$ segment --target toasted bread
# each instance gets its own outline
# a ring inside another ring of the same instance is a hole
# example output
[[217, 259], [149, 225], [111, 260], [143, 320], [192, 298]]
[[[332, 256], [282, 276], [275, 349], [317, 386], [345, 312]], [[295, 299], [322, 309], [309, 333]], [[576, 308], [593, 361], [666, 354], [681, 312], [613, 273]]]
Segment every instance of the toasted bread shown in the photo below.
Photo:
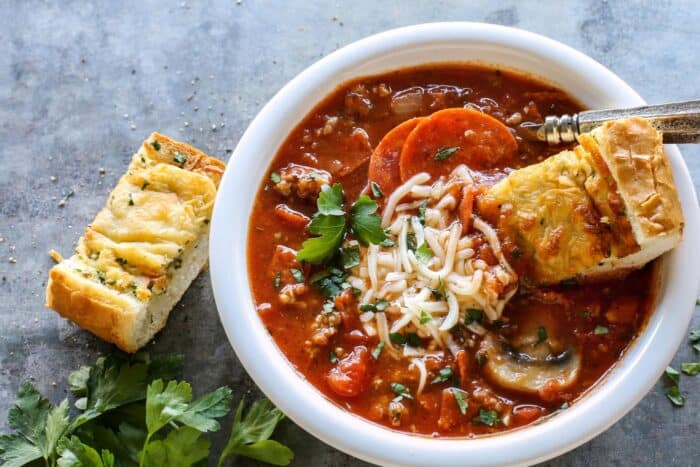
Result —
[[661, 135], [643, 118], [631, 118], [606, 123], [589, 134], [581, 135], [578, 146], [553, 156], [540, 163], [517, 170], [491, 188], [484, 197], [483, 203], [498, 206], [498, 228], [529, 266], [525, 276], [536, 284], [552, 284], [574, 278], [588, 281], [625, 273], [642, 266], [677, 245], [681, 241], [684, 220], [669, 161], [663, 147]]
[[109, 196], [107, 203], [84, 232], [72, 257], [61, 261], [50, 270], [46, 294], [47, 306], [84, 328], [128, 352], [135, 352], [147, 343], [165, 326], [170, 311], [205, 265], [208, 258], [208, 230], [217, 188], [225, 167], [223, 163], [186, 144], [174, 141], [163, 135], [153, 132], [133, 157], [128, 169]]

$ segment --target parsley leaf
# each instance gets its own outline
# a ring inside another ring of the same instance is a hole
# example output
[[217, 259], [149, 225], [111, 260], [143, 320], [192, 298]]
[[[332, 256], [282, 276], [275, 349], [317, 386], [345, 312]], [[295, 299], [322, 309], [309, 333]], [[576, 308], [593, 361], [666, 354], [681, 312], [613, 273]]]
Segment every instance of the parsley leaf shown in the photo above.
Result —
[[597, 325], [594, 330], [594, 334], [598, 336], [607, 334], [609, 333], [609, 329], [606, 327], [601, 325]]
[[383, 197], [383, 193], [381, 189], [380, 185], [375, 182], [371, 182], [370, 184], [372, 193], [375, 198], [379, 198]]
[[667, 396], [670, 401], [676, 406], [680, 407], [685, 404], [685, 399], [680, 392], [678, 386], [674, 385], [667, 392]]
[[343, 239], [346, 228], [344, 216], [326, 215], [320, 215], [312, 219], [307, 228], [310, 233], [319, 236], [307, 239], [303, 242], [302, 247], [297, 254], [297, 261], [305, 261], [314, 264], [319, 264], [329, 259], [335, 254]]
[[668, 379], [675, 384], [679, 384], [680, 374], [677, 370], [670, 366], [667, 366], [666, 371], [665, 369], [665, 374]]
[[408, 332], [406, 336], [406, 342], [409, 346], [414, 347], [418, 347], [422, 345], [422, 341], [420, 337], [414, 332]]
[[383, 349], [385, 345], [384, 342], [379, 342], [379, 344], [372, 350], [371, 355], [375, 361], [376, 360], [377, 360], [381, 354]]
[[158, 141], [154, 139], [150, 144], [151, 144], [153, 148], [157, 151], [160, 151], [161, 147], [161, 145]]
[[266, 399], [262, 399], [253, 403], [245, 416], [243, 416], [244, 401], [240, 402], [234, 417], [231, 435], [219, 459], [218, 465], [221, 466], [224, 460], [232, 455], [243, 455], [257, 460], [275, 465], [288, 465], [294, 457], [293, 452], [287, 447], [276, 441], [269, 439], [278, 423], [284, 418], [284, 414]]
[[220, 428], [220, 424], [216, 419], [224, 416], [228, 414], [232, 396], [232, 392], [230, 388], [224, 386], [206, 394], [190, 404], [183, 414], [178, 416], [175, 420], [190, 427], [202, 432], [212, 431], [216, 431]]
[[398, 345], [402, 345], [406, 343], [406, 338], [403, 334], [395, 332], [394, 333], [390, 333], [389, 336], [391, 342]]
[[433, 256], [433, 252], [427, 243], [422, 243], [415, 252], [415, 256], [418, 261], [423, 264], [427, 264]]
[[148, 467], [173, 466], [184, 467], [197, 465], [208, 457], [211, 441], [203, 437], [201, 432], [193, 428], [187, 426], [183, 426], [169, 432], [167, 436], [161, 440], [155, 440], [146, 445], [144, 449], [144, 455], [143, 466]]
[[344, 216], [345, 212], [343, 209], [343, 188], [341, 184], [337, 183], [332, 186], [327, 185], [323, 185], [319, 194], [317, 202], [318, 215]]
[[479, 414], [473, 420], [474, 422], [483, 424], [492, 427], [498, 422], [499, 416], [498, 412], [494, 410], [486, 410], [483, 408], [479, 408]]
[[544, 326], [539, 326], [537, 329], [537, 344], [539, 344], [547, 340], [548, 336], [546, 329]]
[[192, 390], [190, 384], [186, 382], [169, 381], [166, 385], [163, 381], [159, 379], [150, 384], [147, 389], [146, 408], [146, 425], [148, 432], [147, 441], [154, 434], [169, 423], [185, 413], [192, 398]]
[[435, 162], [436, 161], [442, 161], [447, 159], [450, 157], [460, 149], [459, 147], [440, 147], [434, 157]]
[[175, 152], [173, 159], [173, 161], [181, 165], [182, 167], [187, 161], [187, 157], [183, 155], [178, 152]]
[[427, 200], [422, 203], [421, 204], [418, 209], [419, 214], [418, 215], [418, 219], [421, 224], [421, 225], [425, 225], [425, 220], [427, 205]]
[[303, 273], [300, 269], [293, 268], [289, 270], [292, 276], [296, 281], [298, 283], [303, 283], [305, 278]]
[[60, 457], [57, 464], [61, 467], [113, 467], [115, 464], [115, 457], [110, 451], [103, 449], [100, 454], [97, 450], [87, 445], [82, 443], [80, 439], [76, 436], [71, 436], [62, 442], [60, 448]]
[[386, 235], [384, 231], [381, 227], [381, 218], [376, 213], [378, 207], [377, 203], [366, 195], [361, 195], [357, 201], [353, 205], [351, 211], [351, 222], [353, 231], [357, 236], [361, 243], [366, 244], [370, 243], [375, 244], [380, 244], [386, 239]]
[[332, 298], [343, 291], [346, 287], [345, 279], [347, 278], [347, 274], [344, 271], [337, 268], [332, 267], [313, 274], [309, 280], [311, 284], [318, 288], [325, 296]]
[[359, 265], [360, 263], [360, 248], [357, 244], [341, 248], [340, 253], [340, 257], [342, 265], [344, 269], [350, 269]]
[[483, 321], [483, 312], [481, 309], [471, 308], [466, 309], [467, 315], [465, 318], [465, 324], [468, 325], [474, 322], [478, 322], [479, 323]]
[[337, 356], [334, 351], [330, 351], [329, 354], [329, 361], [334, 364], [338, 363], [339, 360]]
[[689, 362], [685, 363], [681, 363], [681, 371], [687, 375], [692, 376], [694, 376], [700, 373], [700, 362]]
[[468, 404], [466, 399], [467, 395], [463, 390], [456, 388], [451, 388], [451, 392], [453, 395], [461, 414], [465, 416], [468, 408]]
[[425, 324], [432, 320], [432, 316], [426, 312], [427, 311], [421, 309], [420, 316], [420, 324]]
[[390, 383], [391, 390], [398, 396], [395, 400], [401, 400], [402, 398], [413, 399], [413, 397], [406, 386], [402, 384], [395, 382]]
[[272, 172], [269, 177], [272, 182], [276, 184], [281, 182], [281, 178], [280, 174], [276, 172]]
[[454, 374], [452, 368], [448, 366], [440, 369], [437, 376], [431, 381], [431, 384], [437, 384], [441, 383], [446, 382], [452, 378]]

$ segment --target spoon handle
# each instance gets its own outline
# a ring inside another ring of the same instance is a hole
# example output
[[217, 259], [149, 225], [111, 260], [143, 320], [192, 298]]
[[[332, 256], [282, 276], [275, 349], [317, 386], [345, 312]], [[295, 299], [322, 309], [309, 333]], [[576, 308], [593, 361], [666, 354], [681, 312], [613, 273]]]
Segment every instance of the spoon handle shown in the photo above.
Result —
[[700, 100], [680, 102], [621, 109], [590, 110], [581, 112], [572, 116], [567, 115], [546, 117], [545, 123], [536, 129], [537, 139], [547, 142], [552, 145], [571, 142], [575, 141], [579, 134], [588, 132], [607, 121], [632, 117], [636, 116], [646, 118], [663, 136], [663, 142], [673, 144], [700, 143]]

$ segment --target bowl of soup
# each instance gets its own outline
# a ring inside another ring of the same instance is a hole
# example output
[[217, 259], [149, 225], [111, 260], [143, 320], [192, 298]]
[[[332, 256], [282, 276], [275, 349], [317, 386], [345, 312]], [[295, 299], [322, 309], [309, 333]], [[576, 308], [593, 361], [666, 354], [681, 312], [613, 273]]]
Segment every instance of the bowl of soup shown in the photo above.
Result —
[[[295, 422], [326, 443], [364, 460], [384, 465], [487, 465], [535, 463], [565, 452], [602, 432], [634, 406], [654, 384], [684, 337], [698, 290], [697, 253], [686, 239], [660, 258], [623, 268], [609, 267], [611, 257], [635, 254], [634, 219], [611, 193], [598, 197], [596, 147], [549, 146], [530, 137], [524, 124], [541, 122], [546, 115], [572, 114], [585, 109], [633, 106], [645, 103], [628, 85], [592, 59], [555, 41], [517, 29], [474, 23], [437, 23], [397, 29], [358, 41], [317, 62], [287, 84], [262, 110], [239, 141], [222, 181], [212, 222], [210, 264], [216, 302], [225, 331], [239, 359], [263, 392]], [[684, 239], [698, 238], [698, 207], [690, 177], [678, 149], [666, 146], [664, 159], [671, 181]]]

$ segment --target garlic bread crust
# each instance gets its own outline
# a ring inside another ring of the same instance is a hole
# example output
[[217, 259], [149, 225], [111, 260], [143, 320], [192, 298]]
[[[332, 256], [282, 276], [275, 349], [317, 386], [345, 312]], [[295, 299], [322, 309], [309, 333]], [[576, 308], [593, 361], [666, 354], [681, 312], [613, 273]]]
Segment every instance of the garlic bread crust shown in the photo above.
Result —
[[47, 306], [84, 328], [128, 352], [134, 352], [144, 345], [165, 325], [169, 311], [206, 263], [209, 224], [218, 185], [225, 165], [194, 148], [153, 132], [133, 157], [127, 171], [121, 178], [111, 193], [105, 206], [85, 230], [72, 257], [57, 264], [50, 272], [46, 295]]
[[540, 163], [517, 170], [488, 190], [482, 202], [486, 206], [497, 206], [499, 229], [518, 254], [528, 266], [523, 275], [536, 284], [549, 285], [572, 279], [590, 280], [624, 274], [647, 263], [677, 245], [682, 237], [683, 217], [669, 162], [664, 150], [660, 134], [644, 119], [633, 118], [606, 123], [591, 134], [580, 135], [578, 147], [552, 156]]

